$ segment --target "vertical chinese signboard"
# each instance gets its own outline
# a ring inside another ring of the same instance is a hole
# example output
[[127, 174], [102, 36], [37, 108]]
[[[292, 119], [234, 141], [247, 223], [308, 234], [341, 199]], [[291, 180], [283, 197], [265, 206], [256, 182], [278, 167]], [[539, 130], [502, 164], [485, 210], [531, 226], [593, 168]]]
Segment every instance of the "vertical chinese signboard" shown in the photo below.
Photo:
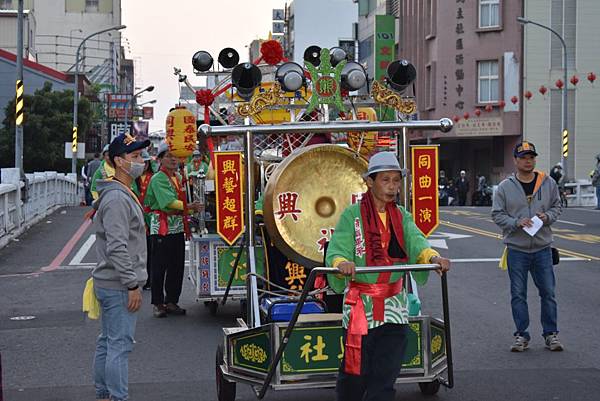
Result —
[[232, 245], [240, 237], [244, 230], [244, 215], [242, 173], [242, 152], [215, 152], [215, 181], [217, 221], [217, 232], [227, 244]]
[[439, 224], [438, 191], [438, 146], [411, 146], [412, 173], [412, 208], [414, 220], [417, 226], [423, 233], [427, 237], [436, 229]]
[[390, 63], [394, 61], [395, 45], [395, 17], [391, 15], [375, 15], [375, 27], [374, 62], [374, 78], [380, 82], [386, 75], [387, 68]]

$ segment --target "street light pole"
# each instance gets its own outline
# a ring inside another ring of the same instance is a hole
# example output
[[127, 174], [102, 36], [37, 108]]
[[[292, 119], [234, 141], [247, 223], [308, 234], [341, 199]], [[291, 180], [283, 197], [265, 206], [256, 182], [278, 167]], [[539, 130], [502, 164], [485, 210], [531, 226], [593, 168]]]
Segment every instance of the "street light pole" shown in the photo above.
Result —
[[79, 64], [79, 54], [85, 42], [92, 37], [113, 30], [121, 30], [126, 28], [125, 24], [104, 29], [93, 33], [84, 38], [79, 45], [76, 52], [74, 81], [74, 98], [73, 117], [72, 140], [72, 173], [77, 174], [76, 168], [77, 160], [77, 150], [78, 146], [77, 141], [78, 134], [77, 131], [78, 127], [77, 123], [78, 113], [78, 103], [79, 99], [78, 86]]
[[126, 101], [125, 113], [124, 118], [124, 126], [125, 132], [129, 132], [128, 127], [127, 129], [128, 121], [128, 116], [129, 104], [131, 100], [132, 103], [134, 99], [140, 95], [145, 92], [151, 92], [154, 90], [154, 86], [151, 85], [140, 91], [134, 94], [131, 99]]
[[24, 91], [23, 78], [23, 0], [19, 0], [18, 5], [17, 38], [17, 52], [16, 67], [17, 71], [16, 84], [16, 88], [15, 131], [15, 167], [19, 169], [19, 174], [23, 175], [23, 105], [24, 107], [23, 98]]
[[517, 21], [522, 24], [533, 24], [549, 31], [559, 39], [563, 48], [563, 80], [564, 84], [562, 96], [562, 114], [561, 112], [562, 127], [560, 139], [559, 143], [561, 144], [561, 163], [563, 168], [565, 180], [562, 182], [568, 181], [568, 167], [565, 153], [563, 150], [563, 135], [568, 132], [567, 123], [568, 116], [567, 109], [568, 105], [567, 100], [567, 83], [568, 85], [567, 76], [567, 49], [566, 44], [562, 36], [550, 27], [522, 17], [517, 17]]

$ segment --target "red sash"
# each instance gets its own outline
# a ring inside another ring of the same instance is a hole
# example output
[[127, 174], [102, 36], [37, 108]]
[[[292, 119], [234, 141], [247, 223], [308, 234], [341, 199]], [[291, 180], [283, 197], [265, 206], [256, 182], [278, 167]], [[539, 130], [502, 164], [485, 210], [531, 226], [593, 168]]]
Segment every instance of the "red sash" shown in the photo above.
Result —
[[171, 187], [176, 191], [178, 199], [183, 202], [183, 210], [174, 210], [166, 212], [161, 210], [153, 210], [151, 211], [159, 216], [159, 235], [164, 236], [168, 234], [168, 216], [175, 215], [182, 215], [182, 217], [186, 239], [190, 238], [191, 234], [189, 226], [189, 222], [186, 215], [187, 205], [187, 201], [183, 183], [179, 182], [175, 175], [171, 176], [162, 167], [160, 171], [168, 177]]

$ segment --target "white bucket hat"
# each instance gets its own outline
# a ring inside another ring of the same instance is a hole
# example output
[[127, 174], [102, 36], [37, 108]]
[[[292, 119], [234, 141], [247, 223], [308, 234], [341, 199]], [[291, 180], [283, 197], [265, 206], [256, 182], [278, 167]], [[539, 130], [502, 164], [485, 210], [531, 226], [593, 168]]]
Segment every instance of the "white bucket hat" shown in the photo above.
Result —
[[167, 142], [161, 142], [158, 147], [157, 154], [159, 156], [161, 156], [161, 154], [168, 151], [169, 150], [169, 146], [168, 146]]
[[369, 176], [374, 173], [385, 171], [399, 171], [404, 175], [402, 170], [396, 157], [394, 153], [385, 151], [377, 153], [370, 158], [368, 166], [368, 170], [363, 176], [365, 179]]

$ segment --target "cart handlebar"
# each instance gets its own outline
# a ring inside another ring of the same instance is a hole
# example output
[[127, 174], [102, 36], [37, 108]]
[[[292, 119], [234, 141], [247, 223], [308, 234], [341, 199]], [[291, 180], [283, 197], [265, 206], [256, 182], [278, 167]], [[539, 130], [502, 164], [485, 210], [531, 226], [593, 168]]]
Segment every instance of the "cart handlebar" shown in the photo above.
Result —
[[[320, 274], [336, 274], [341, 272], [338, 268], [326, 267], [314, 267], [310, 272], [308, 276], [291, 318], [282, 338], [276, 354], [271, 363], [264, 381], [260, 389], [257, 393], [257, 398], [262, 399], [266, 393], [276, 369], [281, 359], [288, 342], [290, 335], [296, 324], [301, 311], [309, 292], [312, 288], [317, 275]], [[447, 284], [447, 277], [445, 272], [441, 274], [443, 310], [447, 350], [448, 379], [440, 382], [449, 388], [453, 387], [453, 372], [452, 355], [450, 343], [450, 327]], [[414, 264], [412, 265], [374, 266], [364, 267], [356, 267], [355, 274], [394, 272], [429, 271], [441, 269], [439, 264]], [[251, 273], [245, 278], [249, 284]]]

